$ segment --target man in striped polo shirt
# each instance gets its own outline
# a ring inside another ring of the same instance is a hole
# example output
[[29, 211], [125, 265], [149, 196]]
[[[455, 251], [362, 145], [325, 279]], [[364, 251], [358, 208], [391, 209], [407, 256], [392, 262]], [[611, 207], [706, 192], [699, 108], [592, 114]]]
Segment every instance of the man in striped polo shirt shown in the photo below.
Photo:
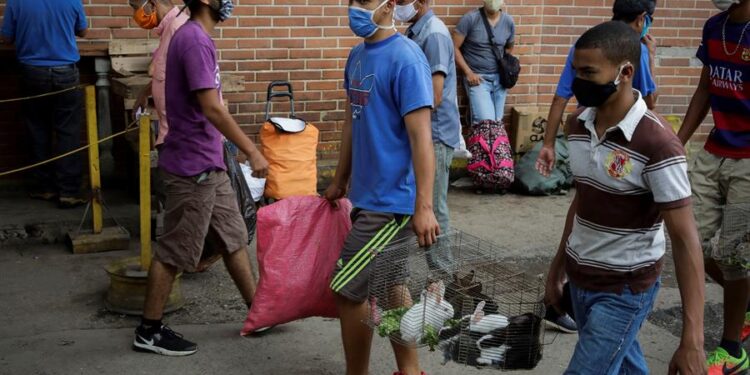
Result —
[[550, 267], [546, 291], [547, 303], [559, 305], [566, 276], [570, 279], [572, 302], [579, 331], [579, 340], [566, 374], [647, 374], [649, 370], [637, 338], [638, 331], [651, 310], [659, 288], [665, 253], [664, 223], [672, 241], [679, 285], [683, 303], [683, 331], [681, 343], [669, 367], [681, 374], [702, 374], [706, 370], [703, 349], [703, 307], [704, 295], [703, 266], [698, 235], [694, 225], [684, 148], [665, 121], [648, 110], [640, 93], [632, 88], [633, 78], [639, 68], [640, 43], [638, 34], [623, 22], [606, 22], [589, 30], [576, 42], [573, 64], [577, 71], [572, 90], [582, 107], [567, 123], [571, 166], [577, 182], [576, 195], [569, 210], [560, 247]]
[[[750, 0], [714, 0], [715, 4], [722, 12], [710, 18], [705, 24], [701, 44], [696, 55], [704, 65], [699, 83], [678, 135], [683, 143], [687, 142], [711, 109], [713, 114], [714, 125], [703, 148], [692, 162], [690, 173], [699, 232], [702, 239], [706, 271], [713, 280], [724, 287], [724, 324], [720, 346], [709, 356], [709, 374], [733, 374], [750, 369], [750, 360], [741, 343], [750, 337], [750, 253], [741, 250], [748, 243], [740, 239], [749, 231], [748, 224], [741, 228], [727, 228], [736, 223], [750, 223], [750, 102]], [[710, 242], [720, 228], [718, 246], [714, 249]], [[727, 368], [737, 371], [723, 371]]]

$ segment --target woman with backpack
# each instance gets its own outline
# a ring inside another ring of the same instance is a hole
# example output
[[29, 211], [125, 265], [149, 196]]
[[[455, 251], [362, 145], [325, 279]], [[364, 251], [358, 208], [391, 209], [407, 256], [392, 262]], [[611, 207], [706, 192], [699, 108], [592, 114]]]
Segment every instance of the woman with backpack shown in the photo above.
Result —
[[483, 7], [470, 11], [461, 18], [455, 29], [453, 36], [455, 51], [456, 64], [464, 76], [464, 84], [470, 101], [471, 119], [473, 125], [483, 120], [501, 121], [503, 117], [507, 88], [502, 86], [498, 63], [498, 58], [506, 54], [510, 54], [513, 50], [515, 33], [515, 25], [512, 17], [504, 11], [504, 0], [484, 0]]
[[[502, 122], [507, 90], [515, 84], [520, 67], [511, 53], [514, 43], [515, 27], [512, 17], [503, 11], [505, 0], [484, 0], [483, 7], [470, 11], [461, 18], [453, 34], [456, 65], [463, 72], [465, 88], [470, 100], [471, 124], [471, 133], [467, 141], [468, 148], [472, 155], [467, 166], [470, 175], [479, 192], [486, 191], [501, 192], [510, 187], [514, 179], [512, 151]], [[508, 66], [506, 60], [515, 60], [515, 67]]]

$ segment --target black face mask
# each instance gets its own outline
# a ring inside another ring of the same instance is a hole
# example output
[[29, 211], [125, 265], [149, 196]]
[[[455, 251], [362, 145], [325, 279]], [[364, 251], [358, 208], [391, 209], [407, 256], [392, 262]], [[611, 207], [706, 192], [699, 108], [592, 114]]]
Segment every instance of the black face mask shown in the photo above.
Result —
[[619, 69], [618, 76], [616, 79], [605, 84], [598, 84], [594, 82], [576, 77], [572, 84], [572, 91], [576, 98], [579, 104], [585, 107], [598, 107], [604, 104], [617, 90], [619, 83], [619, 77], [626, 64]]

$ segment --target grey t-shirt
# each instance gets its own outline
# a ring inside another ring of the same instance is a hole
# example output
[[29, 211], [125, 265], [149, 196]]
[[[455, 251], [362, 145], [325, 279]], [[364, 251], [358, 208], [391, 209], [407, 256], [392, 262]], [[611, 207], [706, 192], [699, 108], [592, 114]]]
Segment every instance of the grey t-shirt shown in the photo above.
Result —
[[[478, 9], [474, 9], [463, 16], [456, 27], [456, 32], [466, 37], [460, 49], [464, 58], [469, 66], [475, 73], [482, 74], [492, 74], [498, 72], [496, 60], [492, 51], [487, 33], [480, 13]], [[515, 32], [515, 27], [513, 17], [503, 11], [500, 19], [493, 29], [494, 39], [495, 43], [500, 49], [504, 51], [504, 46], [514, 42]]]

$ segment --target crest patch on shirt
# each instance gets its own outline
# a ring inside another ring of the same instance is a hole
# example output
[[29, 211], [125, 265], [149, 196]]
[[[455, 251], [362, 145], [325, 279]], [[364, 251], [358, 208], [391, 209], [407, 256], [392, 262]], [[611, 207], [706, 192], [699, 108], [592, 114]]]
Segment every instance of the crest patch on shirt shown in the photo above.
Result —
[[605, 166], [607, 172], [610, 176], [614, 178], [621, 179], [629, 175], [632, 171], [633, 166], [629, 155], [625, 152], [621, 150], [614, 150], [607, 155]]
[[742, 54], [741, 55], [741, 59], [744, 61], [750, 61], [750, 48], [743, 48]]

